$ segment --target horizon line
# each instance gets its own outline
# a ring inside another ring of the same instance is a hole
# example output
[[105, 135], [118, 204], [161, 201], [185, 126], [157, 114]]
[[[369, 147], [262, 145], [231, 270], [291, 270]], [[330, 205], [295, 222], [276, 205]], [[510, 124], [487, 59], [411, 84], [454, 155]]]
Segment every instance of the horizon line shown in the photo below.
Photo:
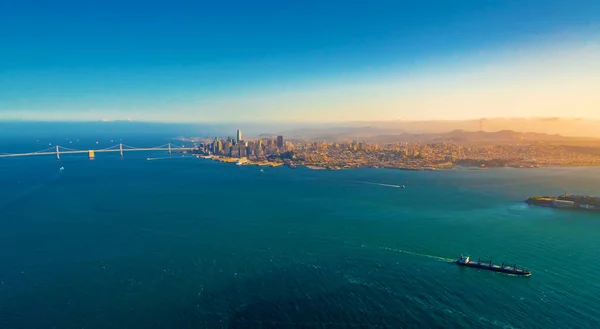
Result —
[[272, 120], [246, 121], [170, 121], [148, 120], [118, 119], [79, 120], [75, 119], [71, 120], [40, 120], [18, 119], [7, 119], [9, 120], [0, 119], [0, 123], [108, 123], [144, 123], [167, 124], [306, 124], [310, 125], [321, 124], [352, 124], [375, 123], [385, 123], [404, 122], [408, 123], [415, 122], [457, 122], [489, 120], [513, 120], [517, 119], [524, 120], [562, 120], [585, 121], [600, 121], [600, 118], [568, 117], [554, 117], [556, 116], [544, 117], [481, 117], [458, 119], [425, 119], [407, 120], [401, 119], [379, 120], [328, 121], [294, 121], [282, 120], [278, 121]]

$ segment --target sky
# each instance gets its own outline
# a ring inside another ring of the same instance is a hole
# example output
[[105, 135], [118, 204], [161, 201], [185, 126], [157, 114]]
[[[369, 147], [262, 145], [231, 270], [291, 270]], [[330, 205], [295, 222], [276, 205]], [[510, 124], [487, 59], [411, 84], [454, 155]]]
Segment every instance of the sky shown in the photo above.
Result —
[[448, 120], [488, 117], [570, 117], [600, 119], [600, 0], [564, 1], [425, 0], [315, 1], [250, 1], [234, 0], [212, 1], [19, 1], [0, 1], [0, 120], [60, 121], [119, 120], [174, 122], [326, 122], [441, 119]]

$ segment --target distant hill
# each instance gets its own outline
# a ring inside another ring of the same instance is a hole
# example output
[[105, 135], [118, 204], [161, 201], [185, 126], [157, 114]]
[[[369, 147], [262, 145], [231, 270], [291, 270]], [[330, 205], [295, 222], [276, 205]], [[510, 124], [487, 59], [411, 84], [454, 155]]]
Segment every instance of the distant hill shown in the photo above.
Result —
[[600, 138], [600, 120], [575, 119], [571, 118], [481, 118], [483, 119], [465, 120], [458, 120], [406, 121], [401, 120], [384, 122], [374, 122], [352, 123], [356, 126], [367, 126], [387, 130], [392, 130], [398, 133], [406, 132], [409, 133], [439, 133], [457, 130], [472, 131], [480, 131], [480, 123], [484, 131], [492, 132], [496, 131], [509, 130], [517, 132], [528, 132], [549, 134], [553, 135], [558, 134], [565, 136], [592, 137]]
[[418, 134], [410, 134], [406, 133], [398, 135], [377, 135], [366, 138], [366, 141], [376, 143], [409, 142], [430, 142], [434, 143], [449, 142], [465, 145], [473, 144], [497, 144], [527, 142], [537, 142], [574, 143], [594, 141], [600, 142], [600, 139], [596, 139], [587, 137], [569, 137], [539, 133], [525, 133], [508, 130], [504, 130], [495, 132], [471, 132], [460, 130], [453, 130], [455, 131], [444, 133]]
[[337, 142], [352, 140], [357, 140], [372, 143], [377, 143], [382, 144], [386, 143], [407, 142], [424, 142], [439, 143], [444, 142], [461, 144], [465, 145], [472, 144], [485, 144], [490, 143], [497, 144], [527, 142], [577, 143], [588, 142], [600, 143], [600, 139], [588, 137], [568, 137], [556, 134], [552, 135], [543, 133], [521, 132], [517, 132], [510, 130], [503, 130], [494, 132], [474, 131], [454, 130], [450, 132], [436, 133], [410, 133], [392, 134], [386, 133], [376, 134], [385, 130], [368, 130], [371, 134], [365, 134], [366, 130], [361, 128], [347, 129], [339, 129], [333, 128], [328, 131], [314, 130], [303, 131], [302, 135], [288, 135], [288, 138], [292, 138], [305, 139], [319, 141], [323, 140]]
[[[14, 122], [0, 121], [0, 137], [11, 138], [31, 138], [36, 139], [50, 137], [77, 138], [82, 135], [105, 136], [110, 139], [133, 135], [146, 135], [171, 137], [182, 136], [207, 137], [222, 136], [234, 136], [239, 127], [246, 138], [267, 138], [283, 134], [285, 139], [299, 139], [337, 141], [353, 140], [376, 141], [415, 140], [432, 141], [440, 139], [468, 142], [472, 141], [499, 140], [566, 140], [563, 136], [600, 138], [600, 120], [593, 120], [558, 118], [494, 118], [481, 121], [484, 133], [493, 132], [493, 136], [479, 133], [480, 120], [444, 121], [408, 121], [321, 123], [282, 123], [270, 122], [238, 123], [234, 122], [224, 123], [169, 123], [117, 121], [107, 122], [36, 122], [22, 121]], [[528, 133], [521, 136], [517, 133]]]
[[[591, 137], [600, 138], [600, 120], [594, 120], [559, 118], [496, 118], [492, 119], [449, 121], [408, 121], [366, 122], [355, 122], [340, 124], [330, 127], [313, 128], [309, 127], [281, 132], [281, 134], [290, 138], [301, 138], [305, 139], [338, 141], [351, 139], [364, 140], [380, 140], [404, 135], [403, 138], [408, 140], [421, 139], [430, 140], [436, 134], [445, 134], [452, 131], [455, 139], [466, 138], [493, 138], [485, 134], [477, 135], [464, 135], [468, 132], [478, 132], [481, 126], [484, 132], [500, 132], [494, 139], [503, 136], [508, 139], [513, 138], [556, 140], [566, 138], [562, 136], [579, 137]], [[510, 133], [527, 133], [530, 135], [516, 135]]]

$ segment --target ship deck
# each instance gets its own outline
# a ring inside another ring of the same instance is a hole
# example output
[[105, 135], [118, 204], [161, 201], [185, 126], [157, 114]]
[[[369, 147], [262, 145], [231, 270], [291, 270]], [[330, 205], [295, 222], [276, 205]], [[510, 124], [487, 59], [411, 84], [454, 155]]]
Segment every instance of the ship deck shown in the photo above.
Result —
[[514, 267], [506, 266], [502, 267], [498, 265], [493, 264], [491, 265], [488, 263], [481, 263], [470, 261], [466, 262], [458, 262], [459, 264], [464, 266], [490, 270], [500, 272], [510, 273], [517, 274], [527, 274], [528, 270], [524, 269], [515, 269]]
[[468, 265], [474, 265], [484, 267], [494, 268], [501, 269], [509, 270], [514, 271], [522, 271], [522, 269], [515, 269], [514, 267], [508, 266], [501, 267], [498, 265], [494, 265], [490, 266], [490, 264], [473, 262], [462, 263]]

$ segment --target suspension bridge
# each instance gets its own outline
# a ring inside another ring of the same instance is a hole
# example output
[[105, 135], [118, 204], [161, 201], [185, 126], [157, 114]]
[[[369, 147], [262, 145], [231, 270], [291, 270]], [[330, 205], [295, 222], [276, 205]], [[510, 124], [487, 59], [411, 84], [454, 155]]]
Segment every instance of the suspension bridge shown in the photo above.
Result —
[[96, 153], [119, 152], [122, 157], [125, 152], [138, 151], [166, 151], [170, 154], [173, 152], [182, 152], [196, 150], [192, 147], [184, 147], [172, 146], [171, 143], [166, 144], [154, 147], [141, 147], [143, 148], [129, 146], [121, 143], [104, 149], [91, 149], [81, 150], [68, 148], [57, 145], [56, 146], [52, 146], [46, 149], [34, 152], [24, 153], [17, 153], [13, 154], [9, 153], [0, 153], [0, 158], [13, 157], [38, 156], [45, 155], [55, 155], [57, 159], [60, 159], [61, 155], [72, 154], [88, 154], [89, 159], [94, 159]]

